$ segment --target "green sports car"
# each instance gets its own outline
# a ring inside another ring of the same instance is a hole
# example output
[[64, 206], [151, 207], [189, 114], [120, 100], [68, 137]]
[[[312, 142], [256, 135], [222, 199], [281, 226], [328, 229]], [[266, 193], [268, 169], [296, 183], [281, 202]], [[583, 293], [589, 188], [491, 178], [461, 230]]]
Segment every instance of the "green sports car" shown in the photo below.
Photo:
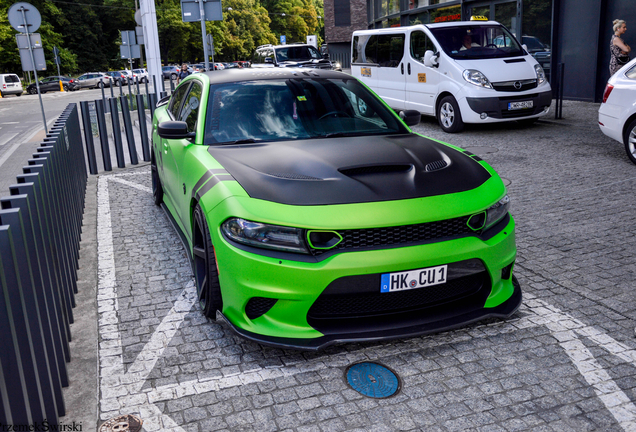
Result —
[[269, 345], [315, 350], [336, 343], [406, 337], [450, 329], [489, 317], [509, 317], [521, 303], [521, 292], [513, 273], [516, 251], [513, 220], [509, 213], [509, 200], [503, 181], [488, 164], [468, 151], [413, 133], [408, 126], [419, 123], [419, 112], [407, 111], [398, 116], [362, 83], [340, 72], [300, 68], [232, 70], [195, 74], [183, 80], [171, 96], [160, 100], [154, 114], [152, 140], [152, 181], [155, 204], [163, 205], [190, 253], [201, 310], [210, 319], [222, 319], [243, 337]]

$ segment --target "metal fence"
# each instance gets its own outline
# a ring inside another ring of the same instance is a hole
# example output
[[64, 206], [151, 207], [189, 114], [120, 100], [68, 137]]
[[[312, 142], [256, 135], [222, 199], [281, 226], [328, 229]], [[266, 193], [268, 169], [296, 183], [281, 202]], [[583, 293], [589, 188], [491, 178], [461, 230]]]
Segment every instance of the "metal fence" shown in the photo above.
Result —
[[69, 339], [77, 288], [77, 275], [80, 241], [87, 177], [77, 105], [71, 103], [63, 112], [17, 178], [17, 184], [10, 186], [10, 196], [0, 199], [0, 415], [0, 423], [4, 425], [56, 425], [66, 411], [61, 388], [69, 385], [66, 363], [70, 361]]

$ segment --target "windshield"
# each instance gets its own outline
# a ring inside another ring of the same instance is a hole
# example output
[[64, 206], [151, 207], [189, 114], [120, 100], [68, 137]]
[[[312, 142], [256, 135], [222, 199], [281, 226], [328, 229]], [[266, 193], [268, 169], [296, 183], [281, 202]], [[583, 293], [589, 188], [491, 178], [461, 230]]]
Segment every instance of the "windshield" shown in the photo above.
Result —
[[278, 62], [290, 61], [297, 60], [302, 60], [321, 59], [322, 57], [318, 50], [312, 46], [306, 46], [301, 45], [297, 46], [292, 46], [281, 48], [276, 48], [276, 57]]
[[530, 52], [546, 51], [546, 47], [536, 38], [535, 37], [523, 36], [522, 39], [522, 43], [526, 45], [528, 49], [529, 53]]
[[500, 58], [519, 56], [525, 55], [523, 50], [516, 40], [505, 27], [498, 25], [480, 25], [478, 26], [465, 26], [434, 28], [431, 31], [439, 43], [446, 54], [455, 59], [477, 59]]
[[355, 136], [409, 132], [388, 108], [355, 79], [310, 79], [306, 78], [255, 81], [212, 85], [208, 101], [204, 143], [209, 145], [281, 140], [328, 138], [339, 136]]

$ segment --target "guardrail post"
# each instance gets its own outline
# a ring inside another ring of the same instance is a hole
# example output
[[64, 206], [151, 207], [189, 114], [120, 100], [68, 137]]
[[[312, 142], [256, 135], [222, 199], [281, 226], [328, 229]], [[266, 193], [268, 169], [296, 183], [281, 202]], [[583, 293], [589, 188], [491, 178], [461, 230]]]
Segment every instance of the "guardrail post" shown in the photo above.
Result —
[[121, 135], [121, 131], [119, 119], [119, 111], [118, 107], [117, 98], [112, 98], [109, 100], [111, 113], [111, 118], [113, 133], [115, 149], [116, 153], [117, 165], [120, 168], [125, 168], [125, 160], [123, 151], [123, 147]]
[[127, 140], [131, 163], [131, 164], [136, 165], [138, 164], [138, 160], [134, 138], [132, 126], [132, 122], [129, 109], [128, 102], [127, 98], [123, 97], [120, 99], [122, 110], [122, 114]]
[[96, 174], [98, 173], [93, 139], [89, 108], [87, 101], [81, 101], [80, 104], [82, 111], [82, 116], [84, 132], [87, 154], [88, 158], [89, 170], [91, 174]]

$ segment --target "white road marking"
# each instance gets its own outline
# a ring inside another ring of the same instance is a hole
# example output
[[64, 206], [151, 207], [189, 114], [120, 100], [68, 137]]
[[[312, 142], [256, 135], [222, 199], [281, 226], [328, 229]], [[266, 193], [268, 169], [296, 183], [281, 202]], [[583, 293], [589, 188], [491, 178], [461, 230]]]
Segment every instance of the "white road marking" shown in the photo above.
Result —
[[[40, 132], [44, 128], [38, 128], [33, 130], [30, 134], [20, 141], [16, 143], [10, 148], [5, 153], [0, 159], [0, 167], [6, 162], [13, 153], [17, 150], [19, 146], [31, 140], [36, 134]], [[54, 118], [47, 122], [47, 128], [49, 128], [51, 124], [55, 122], [58, 118]]]
[[0, 123], [0, 124], [9, 125], [14, 124], [18, 124], [21, 122], [4, 122]]
[[2, 146], [6, 144], [18, 135], [18, 133], [16, 133], [11, 135], [10, 135], [1, 140], [0, 141], [0, 146]]
[[[162, 413], [155, 403], [185, 396], [205, 393], [285, 376], [292, 376], [325, 367], [323, 361], [319, 358], [294, 365], [284, 365], [255, 369], [222, 377], [189, 381], [141, 390], [147, 378], [196, 301], [196, 292], [193, 281], [189, 282], [175, 302], [173, 307], [138, 355], [128, 370], [124, 372], [121, 338], [118, 328], [116, 281], [110, 212], [108, 181], [125, 184], [150, 193], [150, 188], [124, 180], [118, 177], [147, 173], [123, 173], [112, 175], [100, 176], [98, 186], [98, 246], [99, 266], [98, 298], [100, 333], [102, 340], [99, 351], [100, 365], [101, 415], [107, 417], [116, 411], [122, 414], [137, 410], [144, 421], [145, 430], [172, 430], [176, 432], [184, 431], [172, 418]], [[520, 310], [524, 314], [521, 318], [501, 321], [474, 327], [475, 330], [493, 328], [502, 333], [538, 326], [546, 326], [576, 367], [623, 430], [627, 432], [636, 432], [636, 406], [610, 376], [608, 370], [602, 367], [579, 337], [585, 337], [601, 348], [625, 362], [636, 366], [636, 350], [616, 340], [597, 328], [590, 326], [531, 294], [524, 294], [525, 298]], [[473, 337], [461, 332], [428, 336], [429, 346], [437, 346], [468, 340]], [[422, 348], [413, 340], [402, 345], [401, 353], [416, 351]], [[366, 353], [366, 349], [362, 348], [350, 355]]]
[[110, 180], [115, 182], [129, 186], [148, 193], [152, 194], [152, 190], [149, 187], [125, 180], [117, 178], [110, 178]]

